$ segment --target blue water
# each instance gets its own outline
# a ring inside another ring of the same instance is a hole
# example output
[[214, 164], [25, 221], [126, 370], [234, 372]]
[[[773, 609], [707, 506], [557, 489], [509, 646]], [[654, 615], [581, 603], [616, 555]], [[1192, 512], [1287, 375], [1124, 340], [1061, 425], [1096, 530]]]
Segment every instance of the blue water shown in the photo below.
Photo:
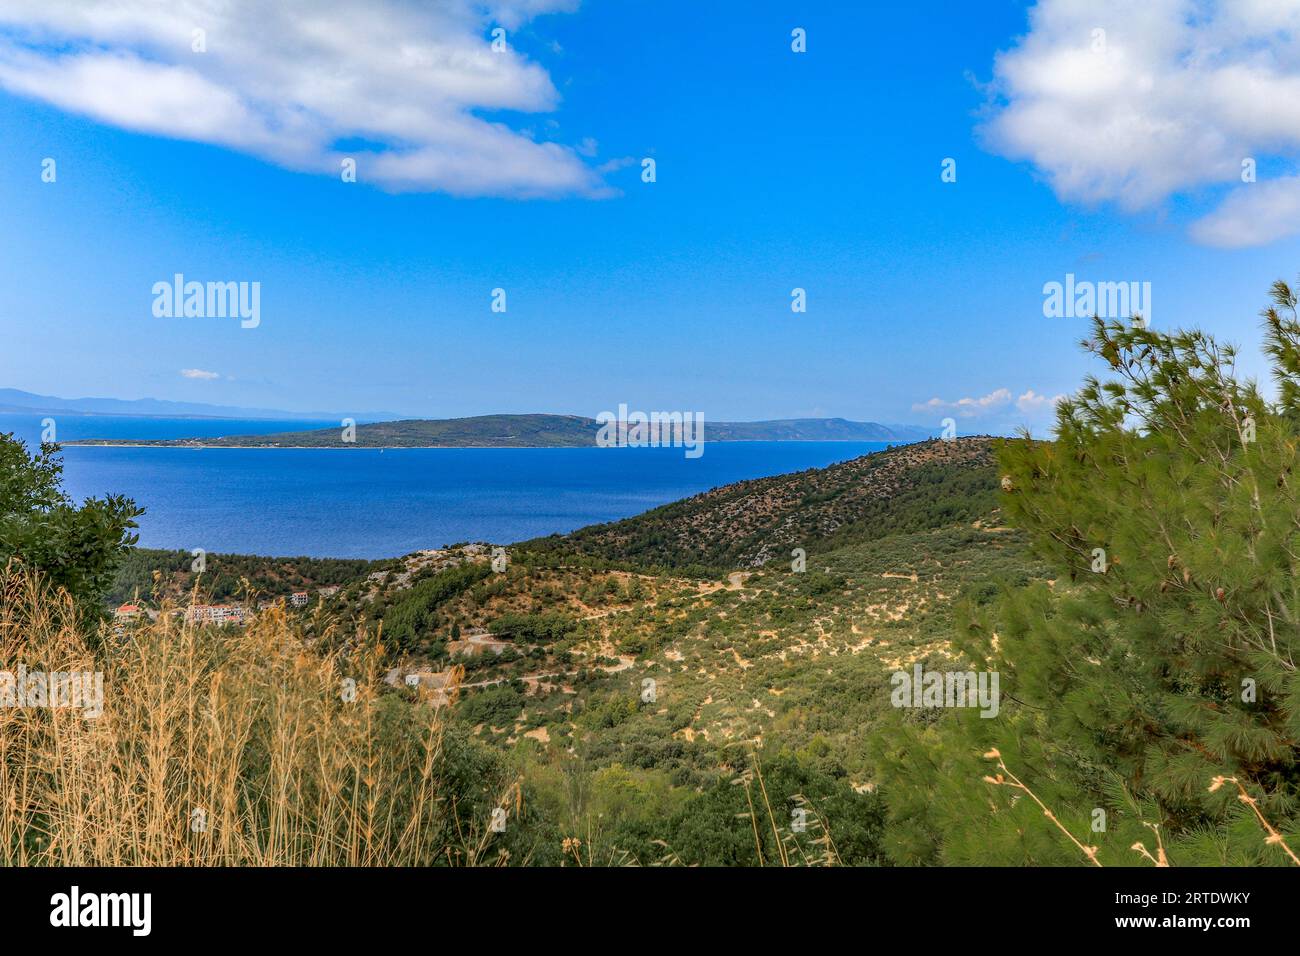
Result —
[[[271, 555], [382, 558], [461, 541], [486, 541], [503, 544], [625, 517], [729, 482], [829, 465], [887, 447], [877, 442], [708, 442], [700, 459], [686, 459], [682, 449], [575, 448], [553, 449], [205, 449], [106, 447], [65, 447], [65, 488], [76, 499], [113, 492], [128, 495], [147, 509], [139, 522], [141, 546]], [[102, 437], [157, 438], [269, 432], [304, 427], [303, 423], [244, 422], [192, 419], [58, 418], [59, 439]], [[30, 442], [40, 437], [40, 416], [0, 416], [0, 432], [13, 431]]]

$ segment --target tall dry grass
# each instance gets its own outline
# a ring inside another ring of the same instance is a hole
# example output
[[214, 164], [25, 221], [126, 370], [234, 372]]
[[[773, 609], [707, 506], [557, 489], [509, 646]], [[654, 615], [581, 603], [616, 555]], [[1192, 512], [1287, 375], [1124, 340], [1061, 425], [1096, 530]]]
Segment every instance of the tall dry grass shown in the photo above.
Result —
[[[244, 629], [199, 627], [171, 615], [128, 627], [120, 637], [109, 628], [83, 634], [68, 596], [51, 593], [33, 573], [0, 568], [0, 670], [103, 671], [103, 715], [93, 719], [69, 708], [0, 707], [0, 865], [282, 866], [371, 866], [490, 862], [499, 859], [486, 818], [446, 791], [447, 735], [438, 711], [380, 693], [380, 647], [362, 641], [352, 650], [323, 655], [304, 645], [282, 612], [266, 612]], [[348, 699], [346, 677], [355, 680], [355, 699]]]

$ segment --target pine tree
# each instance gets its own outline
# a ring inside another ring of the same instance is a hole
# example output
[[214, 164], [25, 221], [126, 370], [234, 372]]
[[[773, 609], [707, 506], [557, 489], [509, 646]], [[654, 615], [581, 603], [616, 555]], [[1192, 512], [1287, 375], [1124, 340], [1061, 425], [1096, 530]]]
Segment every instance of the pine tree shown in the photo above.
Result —
[[1300, 846], [1300, 680], [1295, 665], [1300, 646], [1300, 327], [1293, 291], [1279, 281], [1263, 326], [1277, 388], [1274, 401], [1235, 372], [1236, 351], [1199, 331], [1170, 332], [1094, 319], [1092, 337], [1082, 344], [1110, 368], [1106, 381], [1088, 377], [1079, 393], [1058, 405], [1055, 441], [1012, 440], [1002, 443], [1003, 507], [1008, 522], [1028, 532], [1036, 553], [1058, 572], [1054, 581], [1004, 591], [990, 604], [961, 606], [955, 647], [978, 667], [999, 672], [1002, 708], [993, 720], [962, 709], [926, 724], [898, 722], [877, 740], [883, 793], [890, 807], [889, 852], [902, 863], [1086, 864], [1119, 865], [1167, 859], [1171, 865], [1289, 865]]

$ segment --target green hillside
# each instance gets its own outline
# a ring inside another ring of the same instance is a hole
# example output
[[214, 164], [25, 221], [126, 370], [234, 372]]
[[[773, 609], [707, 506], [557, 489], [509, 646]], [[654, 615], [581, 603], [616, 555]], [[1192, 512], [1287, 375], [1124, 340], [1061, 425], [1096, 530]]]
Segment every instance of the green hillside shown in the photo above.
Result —
[[213, 553], [203, 555], [202, 574], [196, 572], [196, 556], [184, 550], [133, 548], [122, 557], [105, 601], [112, 605], [141, 598], [165, 598], [176, 601], [185, 599], [197, 585], [206, 597], [216, 601], [256, 596], [269, 599], [286, 596], [292, 592], [348, 584], [364, 575], [393, 565], [391, 561], [299, 557], [281, 558]]
[[[899, 666], [947, 660], [957, 597], [987, 600], [994, 580], [1022, 583], [1042, 575], [1020, 534], [999, 526], [990, 440], [966, 439], [902, 447], [827, 468], [733, 485], [618, 523], [508, 549], [509, 565], [494, 573], [484, 546], [460, 546], [377, 563], [211, 556], [204, 577], [188, 574], [185, 553], [134, 551], [114, 593], [142, 584], [149, 566], [163, 566], [162, 595], [177, 600], [186, 587], [229, 594], [244, 580], [266, 594], [324, 583], [343, 583], [337, 596], [302, 613], [303, 631], [342, 651], [360, 634], [383, 635], [395, 698], [440, 708], [471, 742], [520, 775], [528, 818], [521, 839], [532, 863], [564, 862], [563, 840], [581, 834], [583, 861], [745, 865], [791, 853], [815, 862], [883, 865], [885, 812], [868, 743], [889, 715], [888, 674]], [[764, 830], [756, 847], [742, 782], [757, 773], [784, 826], [792, 808], [805, 807], [816, 824], [781, 847]], [[805, 569], [795, 571], [787, 555], [796, 539], [809, 553]], [[712, 565], [685, 576], [667, 564], [699, 564], [701, 555]], [[834, 850], [816, 842], [825, 831], [833, 835]], [[453, 696], [439, 689], [448, 681], [459, 682]]]
[[948, 441], [936, 440], [898, 447], [825, 468], [735, 483], [621, 521], [587, 527], [566, 535], [538, 539], [516, 546], [522, 551], [589, 556], [611, 561], [669, 568], [754, 568], [773, 560], [788, 563], [795, 547], [810, 553], [879, 538], [892, 533], [922, 530], [971, 521], [989, 514], [996, 505], [997, 478], [991, 438], [973, 437]]
[[[523, 774], [536, 862], [561, 862], [563, 839], [580, 834], [583, 861], [740, 865], [785, 857], [863, 865], [885, 864], [885, 812], [870, 741], [890, 717], [889, 674], [915, 663], [952, 667], [950, 641], [962, 595], [977, 605], [990, 599], [999, 581], [1014, 586], [1047, 576], [1020, 533], [999, 526], [987, 440], [902, 455], [896, 450], [843, 466], [721, 489], [707, 502], [748, 509], [756, 484], [783, 507], [770, 515], [779, 524], [811, 507], [826, 530], [801, 572], [783, 558], [756, 570], [721, 564], [710, 579], [625, 562], [617, 569], [565, 545], [587, 543], [584, 534], [549, 540], [546, 549], [510, 548], [507, 570], [491, 574], [482, 554], [475, 574], [462, 564], [350, 596], [373, 628], [394, 642], [398, 672], [430, 675], [435, 686], [457, 667], [464, 671], [451, 717], [477, 741], [504, 755]], [[766, 830], [754, 835], [746, 796], [758, 799], [758, 773], [783, 833], [793, 809], [805, 808], [816, 825], [780, 847]], [[948, 501], [970, 485], [982, 490], [955, 521]], [[632, 520], [643, 529], [676, 513], [671, 506]], [[413, 700], [447, 701], [440, 690], [401, 690]], [[817, 487], [840, 490], [811, 505], [802, 502]], [[696, 499], [686, 513], [699, 520], [710, 512]], [[743, 540], [759, 541], [764, 525], [755, 521]], [[497, 645], [469, 643], [469, 634], [488, 635]], [[834, 851], [817, 842], [828, 831]]]

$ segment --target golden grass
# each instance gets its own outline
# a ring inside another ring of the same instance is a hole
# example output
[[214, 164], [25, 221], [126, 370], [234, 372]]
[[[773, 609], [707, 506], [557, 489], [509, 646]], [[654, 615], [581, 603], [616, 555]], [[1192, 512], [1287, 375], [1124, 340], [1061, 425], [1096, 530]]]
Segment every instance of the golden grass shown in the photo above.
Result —
[[730, 784], [744, 788], [749, 812], [737, 816], [749, 819], [754, 839], [757, 864], [761, 867], [769, 865], [763, 851], [763, 842], [759, 834], [759, 817], [754, 798], [754, 784], [757, 783], [766, 822], [772, 834], [777, 857], [771, 863], [782, 867], [803, 866], [841, 866], [842, 862], [825, 820], [806, 796], [797, 793], [790, 796], [804, 820], [802, 831], [810, 834], [806, 842], [814, 849], [811, 855], [786, 821], [778, 819], [769, 799], [760, 760], [756, 751], [750, 750], [750, 766], [736, 776]]
[[244, 629], [201, 627], [171, 615], [129, 626], [121, 636], [106, 626], [92, 640], [82, 633], [66, 595], [52, 595], [35, 576], [12, 568], [0, 571], [0, 670], [103, 671], [103, 714], [95, 719], [69, 708], [0, 707], [0, 865], [277, 866], [377, 866], [500, 862], [489, 825], [442, 790], [446, 735], [438, 711], [380, 694], [380, 646], [360, 641], [351, 650], [322, 655], [302, 643], [281, 611], [266, 612]]

